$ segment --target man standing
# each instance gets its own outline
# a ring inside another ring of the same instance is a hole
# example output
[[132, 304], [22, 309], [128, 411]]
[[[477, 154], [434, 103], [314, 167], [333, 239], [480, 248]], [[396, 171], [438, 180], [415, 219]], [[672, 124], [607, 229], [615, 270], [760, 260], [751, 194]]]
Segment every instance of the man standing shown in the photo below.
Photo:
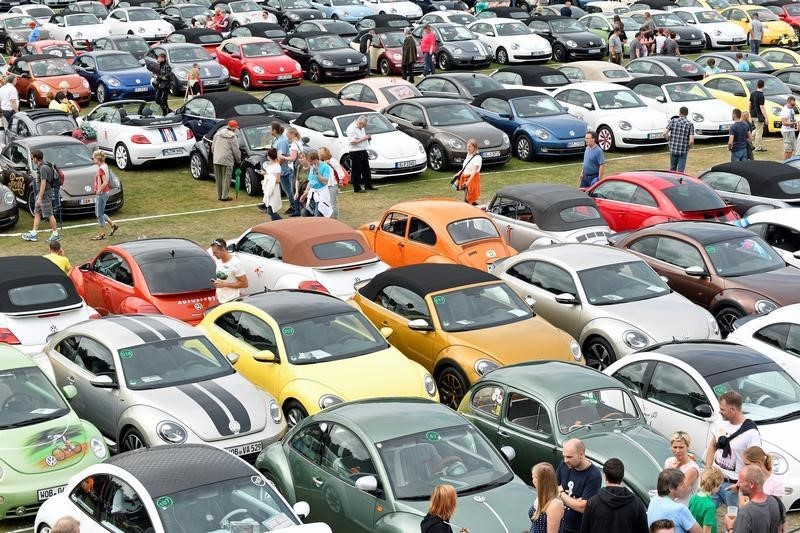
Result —
[[764, 152], [768, 151], [763, 146], [762, 142], [763, 134], [766, 118], [764, 90], [764, 79], [758, 79], [756, 86], [756, 90], [750, 94], [750, 114], [751, 118], [754, 122], [755, 128], [755, 133], [753, 138], [754, 150], [758, 152]]
[[624, 465], [619, 459], [611, 458], [603, 464], [603, 476], [606, 484], [597, 494], [588, 500], [583, 515], [581, 527], [581, 533], [604, 533], [612, 531], [616, 533], [639, 533], [647, 531], [648, 524], [646, 510], [640, 499], [628, 489], [622, 485], [624, 474]]
[[52, 231], [51, 236], [46, 240], [49, 242], [56, 241], [60, 239], [55, 216], [53, 215], [54, 195], [55, 185], [54, 180], [58, 179], [55, 175], [54, 170], [52, 166], [43, 164], [43, 154], [41, 150], [36, 149], [31, 151], [31, 159], [38, 171], [34, 176], [34, 191], [37, 191], [34, 210], [34, 217], [32, 231], [25, 233], [21, 236], [23, 240], [34, 242], [38, 240], [37, 235], [37, 231], [40, 223], [43, 218], [47, 218]]
[[68, 273], [71, 267], [70, 261], [69, 260], [64, 253], [60, 241], [54, 240], [49, 242], [49, 253], [43, 256], [54, 263], [66, 273]]
[[367, 151], [371, 138], [366, 132], [367, 121], [365, 116], [361, 115], [353, 122], [348, 127], [346, 131], [350, 147], [350, 154], [352, 163], [351, 174], [351, 180], [353, 187], [355, 193], [360, 193], [366, 190], [375, 190], [371, 180], [371, 173]]
[[601, 487], [602, 481], [601, 471], [585, 457], [585, 444], [578, 439], [570, 439], [564, 443], [562, 452], [563, 460], [556, 470], [556, 481], [559, 487], [558, 497], [565, 506], [564, 518], [561, 524], [560, 533], [580, 533], [583, 514], [589, 499], [597, 494]]
[[[751, 133], [749, 125], [741, 120], [742, 114], [740, 109], [733, 109], [732, 116], [734, 123], [729, 129], [728, 148], [731, 153], [731, 161], [742, 161], [747, 160], [747, 144], [751, 139]], [[784, 147], [786, 150], [786, 144], [787, 136], [784, 134]], [[791, 131], [792, 135], [792, 139], [794, 139], [794, 128], [792, 127]]]
[[3, 127], [7, 129], [13, 116], [18, 111], [19, 105], [19, 99], [18, 92], [15, 86], [16, 82], [16, 76], [12, 75], [5, 76], [4, 85], [0, 89], [0, 110], [5, 121]]
[[370, 51], [372, 47], [372, 43], [375, 35], [375, 29], [370, 29], [361, 36], [359, 40], [359, 51], [363, 54], [367, 56], [367, 62], [368, 66], [366, 75], [369, 76], [371, 75], [371, 60]]
[[623, 47], [621, 36], [621, 28], [615, 28], [612, 34], [609, 38], [608, 42], [609, 56], [609, 60], [613, 63], [620, 65], [622, 63]]
[[630, 44], [630, 58], [635, 59], [647, 56], [646, 48], [643, 43], [645, 36], [644, 27], [638, 32], [636, 33], [633, 39]]
[[171, 84], [172, 72], [170, 64], [167, 61], [166, 53], [161, 52], [157, 59], [158, 64], [157, 69], [155, 83], [156, 84], [155, 99], [156, 104], [160, 106], [164, 115], [166, 115], [170, 112], [168, 104], [169, 89]]
[[436, 38], [430, 25], [426, 24], [423, 28], [423, 36], [421, 42], [421, 51], [423, 55], [424, 63], [423, 72], [423, 76], [435, 74], [435, 64], [436, 42]]
[[241, 153], [236, 133], [238, 126], [238, 122], [234, 120], [230, 120], [227, 125], [219, 129], [212, 139], [212, 144], [211, 148], [213, 159], [213, 166], [217, 191], [218, 201], [230, 201], [229, 191], [229, 187], [234, 167], [240, 163]]
[[41, 29], [36, 22], [32, 21], [28, 24], [31, 30], [29, 34], [27, 42], [30, 43], [35, 43], [40, 39], [41, 35]]
[[797, 136], [796, 132], [797, 128], [797, 123], [795, 115], [795, 96], [789, 96], [785, 105], [781, 111], [780, 116], [782, 125], [781, 132], [783, 140], [784, 160], [790, 158], [795, 153]]
[[248, 287], [248, 281], [244, 270], [238, 258], [228, 251], [226, 240], [219, 238], [213, 241], [211, 245], [211, 250], [212, 254], [215, 259], [216, 269], [215, 277], [212, 281], [213, 285], [216, 289], [216, 296], [219, 303], [224, 303], [235, 299], [240, 296], [240, 289]]
[[676, 468], [667, 468], [659, 473], [657, 484], [658, 498], [651, 498], [647, 512], [648, 525], [664, 519], [669, 520], [674, 523], [675, 533], [702, 533], [702, 528], [696, 521], [687, 507], [683, 504], [675, 500], [684, 488], [685, 476], [682, 471]]
[[678, 43], [676, 39], [676, 34], [674, 31], [670, 31], [667, 39], [665, 40], [662, 51], [664, 55], [680, 57], [681, 54]]
[[694, 126], [688, 119], [688, 107], [682, 106], [679, 110], [679, 116], [671, 119], [668, 124], [665, 130], [665, 136], [669, 143], [670, 163], [670, 170], [684, 173], [689, 151], [694, 143]]
[[587, 131], [585, 137], [586, 147], [584, 155], [579, 187], [589, 187], [604, 177], [605, 165], [604, 153], [601, 147], [597, 143], [597, 133], [593, 131]]
[[406, 27], [404, 30], [404, 40], [402, 46], [402, 54], [401, 73], [402, 79], [409, 81], [410, 83], [414, 83], [414, 63], [416, 62], [417, 54], [417, 46], [416, 41], [412, 36], [410, 27]]
[[561, 7], [560, 11], [560, 15], [566, 17], [572, 17], [573, 13], [571, 6], [572, 5], [571, 0], [565, 0], [563, 7]]
[[752, 17], [750, 25], [749, 35], [750, 53], [754, 54], [758, 54], [763, 34], [763, 24], [760, 20], [758, 11], [752, 13]]
[[719, 400], [721, 420], [717, 420], [712, 426], [711, 435], [705, 457], [706, 466], [714, 464], [720, 469], [725, 479], [714, 499], [717, 505], [738, 506], [738, 495], [730, 489], [739, 481], [739, 474], [744, 466], [743, 452], [751, 446], [761, 446], [761, 438], [756, 425], [752, 420], [745, 418], [742, 412], [742, 399], [740, 394], [732, 390], [728, 390], [721, 395]]
[[734, 521], [726, 515], [725, 519], [726, 531], [737, 533], [779, 533], [783, 530], [781, 526], [785, 521], [785, 508], [777, 498], [768, 495], [763, 492], [763, 486], [765, 479], [764, 472], [756, 465], [747, 465], [741, 470], [738, 482], [738, 486], [742, 495], [749, 498], [749, 503], [740, 509]]
[[293, 166], [288, 164], [288, 157], [290, 153], [290, 144], [288, 138], [286, 137], [283, 125], [276, 120], [271, 123], [271, 134], [275, 140], [272, 147], [276, 149], [281, 168], [280, 181], [281, 187], [283, 191], [290, 203], [289, 214], [293, 216], [299, 216], [300, 212], [299, 202], [295, 199], [294, 178]]

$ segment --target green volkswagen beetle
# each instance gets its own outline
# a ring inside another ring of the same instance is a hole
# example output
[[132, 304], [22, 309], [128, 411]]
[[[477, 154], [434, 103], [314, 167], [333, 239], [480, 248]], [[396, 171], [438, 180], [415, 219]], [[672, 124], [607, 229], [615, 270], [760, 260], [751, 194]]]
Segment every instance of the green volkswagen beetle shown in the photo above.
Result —
[[658, 475], [671, 452], [669, 440], [649, 426], [636, 402], [622, 383], [591, 368], [554, 361], [539, 361], [502, 367], [487, 374], [472, 386], [460, 404], [459, 411], [486, 435], [498, 449], [510, 445], [517, 453], [512, 464], [515, 472], [525, 480], [530, 479], [531, 467], [540, 462], [548, 462], [556, 466], [562, 459], [562, 446], [568, 439], [579, 438], [586, 444], [586, 457], [599, 466], [612, 457], [620, 458], [625, 466], [625, 484], [645, 502], [649, 502], [648, 491], [655, 489]]
[[40, 504], [48, 498], [63, 491], [70, 477], [88, 466], [104, 460], [108, 454], [108, 450], [99, 431], [92, 425], [78, 418], [66, 401], [77, 393], [75, 387], [67, 386], [61, 394], [30, 357], [11, 347], [0, 345], [0, 488], [0, 519], [31, 515], [35, 515]]
[[[282, 441], [266, 448], [258, 457], [256, 465], [278, 488], [290, 503], [305, 501], [310, 504], [313, 520], [326, 522], [337, 532], [418, 533], [432, 490], [439, 484], [452, 484], [458, 492], [457, 510], [450, 522], [456, 532], [463, 526], [474, 532], [526, 531], [531, 527], [527, 513], [536, 493], [515, 476], [501, 455], [478, 430], [457, 413], [441, 404], [425, 400], [403, 399], [376, 399], [339, 404], [304, 419], [291, 430]], [[513, 459], [514, 451], [506, 447], [501, 451], [509, 459]]]

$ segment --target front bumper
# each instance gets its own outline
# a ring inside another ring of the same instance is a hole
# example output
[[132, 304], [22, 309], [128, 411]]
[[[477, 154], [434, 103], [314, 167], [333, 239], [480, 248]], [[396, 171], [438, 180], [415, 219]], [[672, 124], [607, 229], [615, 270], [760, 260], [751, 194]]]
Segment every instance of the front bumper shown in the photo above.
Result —
[[12, 227], [16, 224], [19, 218], [19, 208], [15, 205], [1, 212], [0, 213], [0, 228]]
[[279, 75], [275, 74], [269, 74], [259, 75], [251, 73], [252, 86], [256, 87], [274, 87], [300, 84], [302, 81], [303, 73], [301, 71], [296, 73]]
[[552, 55], [552, 52], [548, 53], [543, 52], [525, 51], [513, 51], [513, 49], [509, 55], [509, 62], [545, 62], [549, 61]]
[[712, 45], [716, 47], [741, 46], [747, 44], [747, 40], [746, 37], [738, 38], [734, 38], [722, 36], [718, 37], [710, 36], [712, 41]]
[[106, 86], [106, 96], [107, 100], [113, 100], [128, 99], [132, 98], [137, 99], [149, 99], [155, 97], [155, 89], [149, 84], [138, 88], [144, 88], [147, 90], [141, 91], [136, 91], [137, 87], [122, 87], [114, 88]]
[[[82, 216], [95, 214], [95, 199], [94, 195], [88, 195], [80, 197], [75, 197], [65, 196], [62, 189], [61, 211], [63, 216]], [[124, 203], [124, 192], [119, 192], [109, 196], [106, 206], [106, 213], [112, 213], [121, 208]]]
[[[202, 91], [204, 92], [227, 91], [230, 85], [230, 81], [228, 77], [223, 78], [213, 79], [201, 79]], [[187, 80], [178, 80], [177, 84], [181, 95], [185, 94], [188, 83]]]
[[383, 158], [379, 158], [369, 161], [372, 176], [376, 178], [382, 178], [418, 175], [426, 169], [427, 165], [427, 156], [423, 153], [403, 158], [403, 157], [390, 160]]
[[663, 145], [667, 143], [662, 130], [654, 131], [639, 132], [627, 131], [619, 131], [619, 130], [614, 133], [617, 147], [626, 147], [649, 146]]
[[455, 56], [451, 55], [452, 61], [451, 60], [453, 66], [462, 67], [467, 67], [467, 66], [483, 68], [489, 66], [492, 61], [492, 56]]
[[[338, 66], [332, 67], [322, 67], [325, 76], [331, 78], [341, 78], [362, 77], [367, 75], [368, 69], [368, 65], [355, 65], [348, 67], [342, 67]], [[353, 70], [346, 70], [353, 67], [357, 67]]]
[[[510, 160], [512, 156], [511, 145], [505, 146], [506, 145], [499, 147], [488, 147], [479, 151], [484, 165], [499, 165], [504, 164]], [[461, 165], [465, 159], [467, 154], [466, 151], [454, 151], [450, 149], [449, 155], [452, 165]]]
[[582, 155], [585, 151], [585, 139], [581, 139], [545, 141], [534, 139], [534, 154], [541, 156], [567, 156]]
[[678, 43], [681, 53], [692, 52], [700, 52], [704, 50], [706, 44], [704, 40], [692, 40], [680, 39]]
[[569, 58], [576, 59], [586, 59], [601, 58], [606, 55], [607, 51], [605, 47], [593, 47], [589, 48], [567, 48], [567, 54]]
[[167, 145], [161, 144], [134, 144], [126, 143], [129, 152], [132, 165], [140, 165], [146, 162], [154, 160], [182, 158], [188, 158], [192, 147], [196, 144], [196, 140], [193, 138], [185, 141], [171, 143]]
[[732, 122], [716, 123], [702, 122], [704, 123], [694, 123], [695, 133], [695, 137], [699, 139], [704, 139], [718, 137], [727, 137], [729, 134], [729, 130]]
[[[265, 449], [270, 445], [280, 441], [287, 431], [286, 423], [282, 420], [278, 426], [278, 430], [271, 434], [268, 433], [269, 428], [274, 428], [274, 422], [270, 421], [265, 429], [259, 432], [216, 441], [204, 441], [190, 432], [186, 443], [193, 444], [203, 444], [230, 451], [253, 466], [261, 450], [256, 451], [252, 451], [252, 445], [260, 443], [261, 449]], [[160, 445], [169, 446], [164, 441], [153, 432], [149, 433], [147, 437], [153, 443]]]

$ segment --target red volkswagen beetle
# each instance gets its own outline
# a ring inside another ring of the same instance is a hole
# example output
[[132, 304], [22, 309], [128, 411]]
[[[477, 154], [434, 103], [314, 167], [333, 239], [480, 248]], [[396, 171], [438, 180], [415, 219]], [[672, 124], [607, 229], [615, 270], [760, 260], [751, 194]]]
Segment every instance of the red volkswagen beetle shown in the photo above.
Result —
[[253, 88], [297, 85], [301, 83], [303, 75], [301, 65], [284, 53], [281, 47], [271, 39], [256, 37], [240, 37], [226, 40], [216, 50], [217, 60], [220, 64], [228, 69], [232, 81], [238, 82], [246, 91]]
[[729, 222], [739, 218], [735, 211], [713, 189], [696, 178], [677, 172], [654, 170], [644, 170], [621, 173], [606, 177], [585, 191], [594, 199], [598, 209], [612, 230], [617, 232], [637, 229], [668, 221], [691, 220], [699, 220]]

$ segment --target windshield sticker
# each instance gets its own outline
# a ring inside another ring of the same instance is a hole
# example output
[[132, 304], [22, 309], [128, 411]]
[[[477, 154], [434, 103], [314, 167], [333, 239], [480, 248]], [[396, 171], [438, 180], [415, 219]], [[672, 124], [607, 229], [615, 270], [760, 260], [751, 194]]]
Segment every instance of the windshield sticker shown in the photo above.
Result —
[[509, 309], [507, 312], [517, 317], [523, 317], [528, 315], [529, 314], [525, 311], [520, 309]]
[[141, 381], [145, 383], [149, 383], [158, 381], [162, 380], [162, 377], [158, 376], [143, 376], [142, 378], [141, 376]]
[[165, 510], [173, 506], [174, 502], [170, 496], [164, 496], [157, 499], [156, 504], [160, 509]]
[[713, 389], [718, 398], [728, 391], [728, 389], [726, 385], [720, 384], [721, 385], [714, 386]]
[[707, 245], [705, 248], [708, 254], [715, 254], [716, 252], [716, 247], [713, 245]]
[[268, 532], [270, 531], [287, 528], [295, 524], [283, 513], [281, 513], [261, 523], [266, 526]]
[[646, 290], [653, 292], [659, 293], [664, 291], [665, 290], [663, 287], [655, 286], [651, 285], [646, 287]]
[[283, 335], [288, 336], [293, 336], [295, 332], [294, 328], [292, 327], [283, 327], [282, 330]]
[[441, 438], [439, 434], [435, 431], [430, 431], [426, 432], [425, 437], [428, 441], [435, 442], [440, 440]]
[[48, 415], [58, 410], [58, 409], [41, 407], [30, 411], [30, 414], [33, 414]]
[[119, 354], [122, 359], [127, 359], [132, 358], [134, 354], [133, 350], [128, 349], [124, 349], [119, 351]]
[[438, 305], [442, 305], [443, 304], [446, 302], [446, 298], [443, 296], [436, 296], [433, 298], [433, 302]]

